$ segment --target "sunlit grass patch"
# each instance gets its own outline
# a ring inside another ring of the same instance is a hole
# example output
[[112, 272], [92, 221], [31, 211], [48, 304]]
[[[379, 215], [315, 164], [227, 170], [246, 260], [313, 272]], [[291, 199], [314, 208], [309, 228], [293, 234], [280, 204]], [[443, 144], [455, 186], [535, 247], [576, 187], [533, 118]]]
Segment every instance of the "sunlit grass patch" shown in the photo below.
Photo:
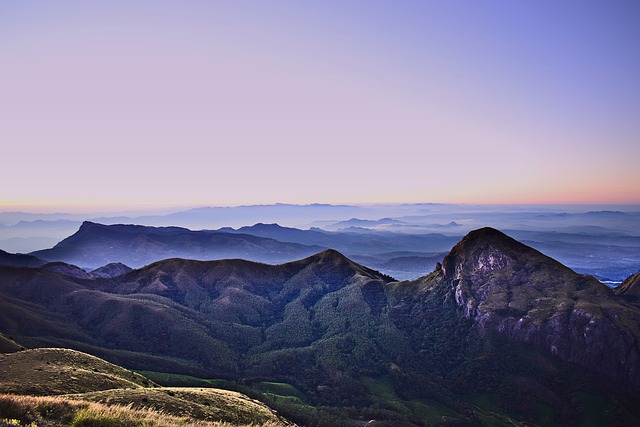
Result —
[[71, 400], [61, 396], [51, 397], [40, 397], [13, 395], [0, 395], [0, 427], [19, 426], [37, 427], [42, 426], [60, 427], [64, 426], [79, 427], [230, 427], [234, 426], [255, 427], [282, 427], [283, 423], [276, 421], [254, 422], [242, 422], [234, 423], [226, 422], [204, 421], [185, 416], [176, 416], [157, 409], [149, 408], [135, 408], [131, 405], [108, 405], [100, 403], [77, 400]]

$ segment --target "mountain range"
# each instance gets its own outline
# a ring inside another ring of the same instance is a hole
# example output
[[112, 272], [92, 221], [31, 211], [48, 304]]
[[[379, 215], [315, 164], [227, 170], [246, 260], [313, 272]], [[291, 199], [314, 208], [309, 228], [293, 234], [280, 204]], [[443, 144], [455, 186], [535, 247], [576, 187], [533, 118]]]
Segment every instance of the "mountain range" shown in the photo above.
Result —
[[[469, 231], [487, 226], [498, 227], [508, 235], [551, 256], [578, 272], [593, 275], [613, 287], [635, 272], [640, 261], [640, 213], [636, 206], [488, 206], [429, 204], [378, 205], [360, 206], [275, 204], [262, 206], [206, 207], [166, 213], [133, 212], [117, 216], [105, 214], [41, 214], [22, 212], [0, 212], [0, 248], [10, 252], [26, 253], [53, 247], [58, 242], [76, 232], [84, 220], [107, 225], [132, 224], [159, 227], [176, 226], [194, 230], [216, 230], [230, 232], [242, 227], [242, 233], [256, 235], [265, 231], [244, 226], [259, 223], [276, 223], [288, 228], [296, 227], [301, 231], [324, 231], [325, 236], [309, 234], [304, 241], [283, 241], [336, 249], [360, 263], [368, 265], [402, 280], [415, 279], [426, 274], [435, 256], [441, 259], [452, 246]], [[436, 248], [427, 244], [439, 235], [449, 237], [449, 241]], [[279, 263], [305, 257], [308, 253], [282, 258]], [[329, 234], [332, 244], [315, 241], [311, 237], [322, 237], [325, 241]], [[95, 268], [99, 266], [80, 265], [84, 268]], [[250, 259], [261, 261], [258, 257]]]
[[[0, 267], [0, 331], [26, 347], [56, 346], [84, 351], [132, 369], [222, 379], [266, 394], [268, 401], [290, 419], [304, 425], [357, 425], [363, 418], [402, 426], [447, 423], [490, 425], [534, 424], [540, 425], [631, 425], [640, 422], [638, 394], [640, 390], [640, 309], [637, 304], [638, 280], [632, 278], [616, 292], [589, 276], [580, 275], [552, 259], [494, 229], [486, 228], [469, 233], [426, 275], [416, 280], [399, 282], [389, 276], [356, 263], [335, 250], [325, 250], [298, 261], [274, 266], [237, 259], [210, 261], [167, 259], [109, 278], [84, 278], [40, 267]], [[89, 239], [86, 251], [109, 250], [111, 241]], [[124, 226], [122, 241], [136, 241], [140, 228]], [[157, 235], [174, 237], [174, 230], [159, 230]], [[66, 246], [81, 240], [79, 235], [59, 248], [61, 254]], [[86, 230], [111, 228], [94, 224], [86, 224]], [[223, 233], [247, 239], [239, 229], [237, 233]], [[73, 255], [87, 260], [91, 253]]]
[[327, 232], [319, 229], [305, 230], [260, 223], [250, 227], [195, 231], [177, 227], [156, 227], [133, 225], [106, 225], [85, 221], [76, 232], [50, 249], [33, 252], [29, 255], [50, 262], [62, 262], [93, 270], [106, 264], [118, 262], [136, 268], [164, 259], [175, 257], [202, 260], [237, 258], [259, 262], [276, 263], [288, 262], [302, 258], [328, 248], [333, 248], [347, 254], [354, 259], [402, 279], [426, 274], [436, 260], [441, 259], [458, 238], [439, 234], [409, 235], [382, 232], [371, 234], [340, 232]]
[[193, 231], [178, 227], [152, 227], [133, 225], [104, 225], [85, 221], [76, 233], [65, 239], [52, 248], [31, 253], [31, 255], [50, 261], [60, 261], [92, 269], [98, 268], [110, 263], [120, 262], [132, 267], [140, 267], [162, 259], [177, 257], [205, 260], [209, 259], [240, 258], [262, 262], [279, 263], [307, 256], [324, 249], [319, 246], [310, 246], [293, 243], [285, 243], [272, 239], [246, 234], [235, 234], [219, 231]]

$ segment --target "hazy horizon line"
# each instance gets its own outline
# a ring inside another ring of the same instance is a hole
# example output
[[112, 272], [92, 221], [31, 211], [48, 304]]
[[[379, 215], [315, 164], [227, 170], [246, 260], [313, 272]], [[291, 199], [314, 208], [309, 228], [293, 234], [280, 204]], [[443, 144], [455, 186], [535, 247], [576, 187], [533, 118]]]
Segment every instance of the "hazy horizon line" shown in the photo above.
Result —
[[88, 214], [103, 214], [120, 215], [136, 213], [145, 213], [166, 214], [174, 212], [181, 212], [196, 209], [288, 206], [306, 207], [313, 206], [342, 207], [368, 207], [439, 206], [497, 207], [552, 207], [556, 208], [569, 207], [577, 208], [582, 207], [636, 208], [640, 209], [640, 202], [582, 202], [578, 203], [556, 202], [489, 202], [485, 203], [469, 202], [359, 202], [351, 203], [329, 202], [318, 202], [306, 203], [284, 202], [262, 203], [216, 204], [153, 205], [131, 204], [127, 205], [111, 204], [89, 204], [85, 205], [75, 204], [50, 205], [46, 204], [22, 204], [0, 205], [0, 213], [56, 214], [60, 215], [67, 214], [73, 215]]

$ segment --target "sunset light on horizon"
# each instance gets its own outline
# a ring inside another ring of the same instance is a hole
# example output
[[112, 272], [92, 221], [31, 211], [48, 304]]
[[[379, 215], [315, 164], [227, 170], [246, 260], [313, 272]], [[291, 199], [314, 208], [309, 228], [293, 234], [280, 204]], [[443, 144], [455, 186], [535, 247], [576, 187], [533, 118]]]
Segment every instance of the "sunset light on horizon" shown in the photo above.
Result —
[[279, 203], [308, 204], [417, 203], [421, 202], [487, 204], [640, 204], [640, 3], [632, 1], [428, 1], [319, 1], [138, 1], [86, 2], [69, 0], [24, 2], [11, 0], [0, 3], [0, 137], [2, 152], [0, 210], [136, 210]]

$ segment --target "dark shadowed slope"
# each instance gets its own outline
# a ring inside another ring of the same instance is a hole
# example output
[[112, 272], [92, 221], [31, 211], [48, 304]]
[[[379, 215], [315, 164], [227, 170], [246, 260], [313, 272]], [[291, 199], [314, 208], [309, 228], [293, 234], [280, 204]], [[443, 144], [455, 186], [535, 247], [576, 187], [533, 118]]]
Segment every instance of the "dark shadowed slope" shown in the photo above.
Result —
[[19, 254], [13, 254], [0, 250], [0, 265], [10, 266], [25, 267], [39, 267], [47, 262], [43, 260], [31, 255]]
[[4, 335], [0, 333], [0, 353], [11, 353], [19, 351], [24, 348], [17, 343], [11, 338]]
[[85, 279], [89, 279], [93, 277], [92, 275], [88, 273], [84, 270], [74, 265], [63, 262], [57, 261], [59, 262], [52, 262], [45, 264], [41, 267], [42, 269], [57, 273], [63, 275], [78, 278]]
[[211, 259], [240, 258], [263, 262], [279, 263], [301, 258], [317, 252], [323, 248], [317, 246], [311, 247], [293, 243], [283, 243], [272, 239], [240, 234], [233, 234], [216, 231], [194, 231], [177, 227], [151, 227], [131, 225], [103, 225], [85, 221], [77, 232], [62, 241], [53, 248], [32, 253], [49, 261], [61, 261], [85, 268], [96, 268], [110, 263], [119, 262], [135, 267], [139, 267], [163, 259], [175, 257], [207, 260]]

